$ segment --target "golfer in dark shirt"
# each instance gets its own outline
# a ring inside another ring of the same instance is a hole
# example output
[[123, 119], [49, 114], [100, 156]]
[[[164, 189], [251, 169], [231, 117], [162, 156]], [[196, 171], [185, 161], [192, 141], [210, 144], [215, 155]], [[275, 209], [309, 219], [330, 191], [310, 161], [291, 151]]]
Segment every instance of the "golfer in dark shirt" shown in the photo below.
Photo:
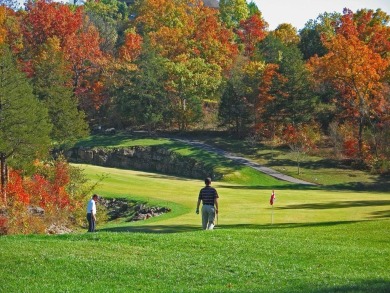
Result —
[[218, 199], [219, 197], [216, 189], [210, 186], [211, 182], [211, 178], [206, 178], [205, 181], [206, 186], [200, 190], [197, 205], [196, 212], [198, 215], [199, 211], [200, 202], [203, 201], [202, 210], [202, 228], [205, 230], [212, 230], [214, 227], [214, 223], [215, 215], [218, 214]]

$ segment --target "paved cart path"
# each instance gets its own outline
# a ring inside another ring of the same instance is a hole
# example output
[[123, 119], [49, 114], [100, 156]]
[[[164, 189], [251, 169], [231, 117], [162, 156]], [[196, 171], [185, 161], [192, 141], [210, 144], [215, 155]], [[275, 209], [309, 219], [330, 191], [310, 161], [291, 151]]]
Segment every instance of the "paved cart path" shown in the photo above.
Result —
[[219, 154], [220, 155], [232, 160], [240, 164], [245, 165], [276, 178], [282, 180], [289, 182], [298, 184], [311, 185], [316, 185], [316, 184], [295, 178], [281, 173], [277, 171], [267, 167], [261, 165], [253, 161], [248, 159], [228, 152], [213, 146], [204, 143], [204, 142], [194, 140], [178, 139], [174, 139], [184, 143], [189, 144], [207, 151]]

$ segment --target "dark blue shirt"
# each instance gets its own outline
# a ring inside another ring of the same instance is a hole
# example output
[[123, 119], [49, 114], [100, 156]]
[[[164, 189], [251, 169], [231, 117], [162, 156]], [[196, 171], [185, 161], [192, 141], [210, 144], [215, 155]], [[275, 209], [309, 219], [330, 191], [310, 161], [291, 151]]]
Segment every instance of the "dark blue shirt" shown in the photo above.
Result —
[[206, 186], [200, 190], [199, 197], [199, 199], [201, 199], [203, 203], [203, 205], [210, 205], [214, 206], [216, 197], [217, 198], [219, 198], [218, 194], [215, 188], [214, 188], [210, 186]]

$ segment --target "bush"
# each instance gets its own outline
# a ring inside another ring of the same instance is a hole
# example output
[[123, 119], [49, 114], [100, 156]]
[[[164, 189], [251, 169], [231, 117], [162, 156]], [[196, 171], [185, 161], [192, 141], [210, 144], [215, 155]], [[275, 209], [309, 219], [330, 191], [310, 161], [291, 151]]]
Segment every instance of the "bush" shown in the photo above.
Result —
[[5, 189], [7, 196], [7, 202], [2, 204], [4, 204], [3, 211], [0, 215], [0, 234], [27, 234], [34, 233], [38, 234], [51, 232], [57, 229], [68, 231], [70, 227], [81, 225], [84, 221], [85, 216], [84, 207], [84, 194], [86, 181], [81, 172], [74, 167], [70, 166], [64, 159], [60, 158], [52, 162], [44, 163], [36, 162], [36, 171], [32, 176], [28, 176], [23, 177], [21, 172], [16, 170], [11, 170], [9, 176], [9, 181]]

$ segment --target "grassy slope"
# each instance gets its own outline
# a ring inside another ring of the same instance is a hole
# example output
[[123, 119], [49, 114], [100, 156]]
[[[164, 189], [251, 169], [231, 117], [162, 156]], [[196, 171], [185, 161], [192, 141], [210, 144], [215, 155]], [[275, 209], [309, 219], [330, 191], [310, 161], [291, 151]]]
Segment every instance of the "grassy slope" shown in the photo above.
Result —
[[[281, 148], [273, 149], [261, 144], [253, 145], [244, 140], [239, 140], [228, 137], [224, 134], [215, 134], [211, 135], [203, 134], [192, 134], [187, 139], [194, 139], [204, 141], [209, 144], [251, 159], [263, 165], [274, 169], [278, 171], [297, 178], [319, 184], [323, 187], [328, 189], [347, 190], [367, 190], [390, 191], [390, 176], [386, 176], [374, 175], [364, 171], [354, 170], [347, 166], [341, 161], [335, 160], [332, 156], [328, 158], [324, 157], [306, 155], [301, 159], [300, 174], [297, 173], [297, 166], [294, 155], [287, 149]], [[205, 162], [212, 163], [217, 165], [217, 170], [227, 175], [223, 181], [245, 184], [259, 185], [255, 182], [258, 175], [252, 173], [257, 173], [246, 167], [239, 167], [224, 158], [166, 138], [149, 137], [144, 134], [119, 134], [114, 136], [92, 136], [80, 142], [78, 146], [97, 147], [119, 147], [141, 145], [158, 145], [166, 147], [183, 155], [195, 157]], [[268, 180], [263, 177], [262, 180]], [[271, 185], [275, 182], [269, 182]], [[240, 178], [243, 176], [247, 178]]]
[[385, 236], [389, 220], [328, 225], [324, 224], [302, 226], [284, 226], [221, 229], [207, 232], [197, 231], [169, 234], [119, 233], [104, 233], [57, 236], [16, 236], [0, 238], [1, 249], [0, 258], [2, 263], [0, 274], [3, 280], [0, 284], [0, 292], [368, 292], [390, 292], [390, 277], [388, 273], [389, 253], [389, 243]]

